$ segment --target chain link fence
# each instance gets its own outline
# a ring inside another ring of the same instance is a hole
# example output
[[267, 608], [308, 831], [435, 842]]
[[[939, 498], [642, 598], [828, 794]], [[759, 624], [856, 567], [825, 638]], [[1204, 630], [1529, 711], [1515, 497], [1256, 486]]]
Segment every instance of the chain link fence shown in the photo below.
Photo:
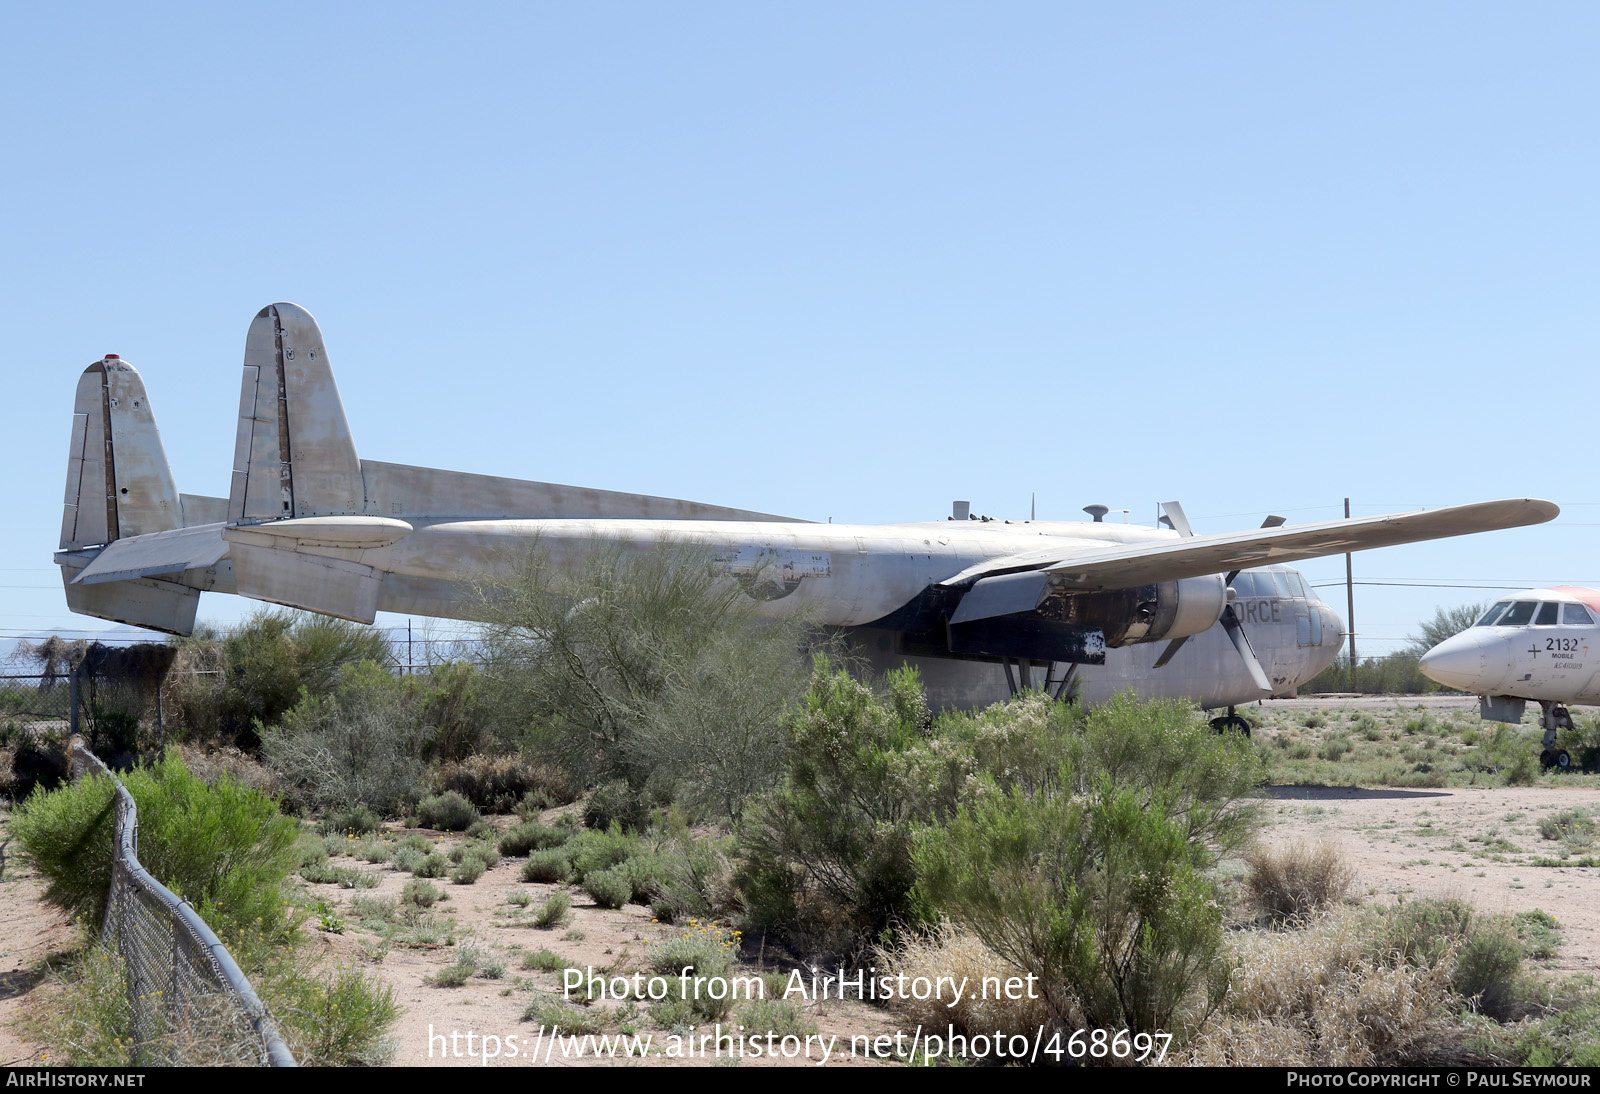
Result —
[[297, 1066], [274, 1022], [226, 948], [193, 909], [148, 873], [137, 858], [137, 809], [131, 794], [79, 737], [73, 737], [69, 753], [72, 778], [111, 778], [115, 786], [115, 841], [111, 888], [100, 940], [123, 961], [135, 1056], [140, 1064]]

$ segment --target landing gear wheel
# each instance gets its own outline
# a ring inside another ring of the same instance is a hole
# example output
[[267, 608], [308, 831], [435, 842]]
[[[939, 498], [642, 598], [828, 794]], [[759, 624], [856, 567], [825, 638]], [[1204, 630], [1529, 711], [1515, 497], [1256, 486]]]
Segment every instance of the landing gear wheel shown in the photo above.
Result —
[[1565, 750], [1558, 750], [1554, 756], [1554, 766], [1561, 770], [1566, 770], [1570, 768], [1571, 760], [1569, 753]]
[[1251, 734], [1251, 728], [1249, 723], [1236, 713], [1212, 719], [1209, 724], [1219, 734], [1224, 733], [1230, 730], [1235, 730], [1248, 739]]

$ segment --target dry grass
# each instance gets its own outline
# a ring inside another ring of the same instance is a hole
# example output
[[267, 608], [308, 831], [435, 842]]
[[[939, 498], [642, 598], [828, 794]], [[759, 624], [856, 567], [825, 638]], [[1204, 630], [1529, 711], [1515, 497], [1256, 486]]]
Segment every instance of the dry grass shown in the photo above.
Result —
[[1360, 931], [1360, 915], [1338, 910], [1298, 931], [1244, 933], [1234, 947], [1234, 969], [1226, 1002], [1183, 1057], [1168, 1062], [1210, 1066], [1244, 1065], [1353, 1067], [1406, 1065], [1431, 1060], [1453, 1030], [1451, 976], [1455, 956], [1453, 944], [1432, 963], [1417, 965], [1372, 957]]
[[1303, 918], [1345, 900], [1355, 877], [1354, 868], [1334, 846], [1324, 843], [1313, 847], [1302, 844], [1275, 850], [1258, 844], [1249, 855], [1248, 892], [1263, 914], [1275, 922]]
[[878, 975], [936, 978], [953, 978], [958, 986], [965, 977], [967, 986], [959, 1003], [952, 1004], [955, 995], [944, 985], [938, 997], [925, 1000], [896, 999], [890, 1008], [928, 1029], [942, 1029], [952, 1024], [958, 1032], [995, 1034], [1031, 1034], [1041, 1025], [1052, 1026], [1050, 1007], [1040, 992], [1036, 999], [982, 998], [984, 978], [998, 978], [1000, 984], [1026, 974], [987, 948], [976, 936], [960, 932], [950, 924], [943, 924], [927, 935], [913, 937], [895, 949], [876, 948], [874, 954]]

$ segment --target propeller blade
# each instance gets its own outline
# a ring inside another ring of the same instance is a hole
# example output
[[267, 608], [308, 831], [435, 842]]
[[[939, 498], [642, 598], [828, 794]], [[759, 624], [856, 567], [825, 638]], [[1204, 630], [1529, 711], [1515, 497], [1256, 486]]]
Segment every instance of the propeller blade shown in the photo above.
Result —
[[1274, 688], [1257, 659], [1231, 604], [1224, 609], [1220, 621], [1233, 644], [1239, 653], [1257, 688], [1270, 693]]
[[1177, 501], [1170, 501], [1160, 503], [1169, 525], [1183, 537], [1191, 537], [1195, 534], [1188, 522], [1181, 506]]
[[1282, 526], [1286, 523], [1286, 518], [1276, 515], [1269, 515], [1264, 520], [1261, 526], [1263, 528], [1270, 528]]
[[1153, 668], [1160, 668], [1168, 664], [1173, 657], [1188, 639], [1187, 635], [1171, 641], [1154, 664]]

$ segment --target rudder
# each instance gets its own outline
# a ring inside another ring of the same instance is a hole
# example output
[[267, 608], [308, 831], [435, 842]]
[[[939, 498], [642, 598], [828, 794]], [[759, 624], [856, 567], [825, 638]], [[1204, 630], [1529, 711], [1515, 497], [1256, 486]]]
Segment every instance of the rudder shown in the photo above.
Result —
[[251, 524], [287, 518], [361, 513], [366, 505], [361, 469], [320, 331], [312, 315], [295, 304], [279, 303], [264, 308], [254, 319], [247, 335], [236, 448], [228, 514], [229, 524]]

